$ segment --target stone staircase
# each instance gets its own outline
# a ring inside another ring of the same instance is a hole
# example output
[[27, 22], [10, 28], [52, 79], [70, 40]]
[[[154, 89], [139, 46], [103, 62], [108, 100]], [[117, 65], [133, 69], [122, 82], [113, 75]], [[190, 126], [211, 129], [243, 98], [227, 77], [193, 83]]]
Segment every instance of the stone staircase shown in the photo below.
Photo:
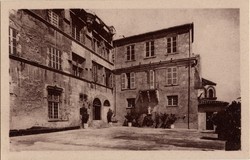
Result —
[[106, 122], [105, 122], [102, 120], [92, 120], [89, 124], [89, 128], [108, 128], [110, 125]]
[[92, 120], [89, 124], [89, 128], [106, 128], [116, 126], [120, 126], [123, 124], [117, 123], [107, 124], [109, 123], [102, 121], [104, 120]]

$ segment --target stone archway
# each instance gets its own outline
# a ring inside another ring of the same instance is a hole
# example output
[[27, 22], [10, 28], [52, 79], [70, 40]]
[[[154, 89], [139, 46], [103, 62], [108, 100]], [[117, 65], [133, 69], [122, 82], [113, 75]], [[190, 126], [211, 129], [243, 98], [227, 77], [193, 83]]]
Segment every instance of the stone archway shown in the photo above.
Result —
[[101, 105], [102, 107], [100, 99], [96, 98], [95, 98], [93, 102], [93, 120], [101, 120]]

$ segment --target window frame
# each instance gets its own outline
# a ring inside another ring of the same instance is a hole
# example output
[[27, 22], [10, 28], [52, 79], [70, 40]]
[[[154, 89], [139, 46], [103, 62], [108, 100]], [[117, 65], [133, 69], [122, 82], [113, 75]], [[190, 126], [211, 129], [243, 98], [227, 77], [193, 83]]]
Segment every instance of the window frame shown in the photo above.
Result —
[[145, 58], [155, 57], [155, 44], [154, 46], [155, 42], [156, 41], [152, 40], [150, 41], [146, 41], [145, 44]]
[[125, 90], [134, 89], [136, 88], [136, 77], [135, 79], [136, 75], [135, 72], [130, 72], [128, 73], [122, 73], [121, 76], [121, 90]]
[[126, 46], [126, 60], [129, 61], [134, 61], [135, 59], [135, 44], [130, 45]]
[[[13, 55], [17, 54], [17, 34], [18, 34], [17, 30], [11, 27], [9, 27], [9, 54]], [[15, 36], [14, 34], [15, 32]]]
[[47, 46], [47, 52], [49, 59], [48, 66], [55, 69], [60, 70], [62, 70], [62, 52], [58, 49], [52, 46]]
[[48, 17], [50, 24], [52, 24], [54, 26], [59, 27], [59, 15], [53, 11], [52, 10], [48, 10]]
[[72, 73], [74, 76], [82, 78], [84, 75], [83, 76], [84, 72], [83, 74], [84, 70], [84, 64], [86, 60], [84, 60], [86, 59], [73, 52], [72, 53], [72, 57], [71, 61]]
[[[178, 36], [177, 35], [173, 35], [175, 36], [167, 37], [167, 49], [166, 47], [167, 54], [174, 54], [178, 52], [177, 50], [178, 46], [177, 48], [178, 42], [177, 44], [178, 40]], [[174, 39], [175, 37], [175, 41]]]
[[81, 40], [81, 28], [77, 25], [72, 22], [71, 31], [71, 36], [76, 40], [80, 42]]
[[[170, 107], [177, 107], [179, 104], [179, 99], [178, 95], [168, 95], [167, 98], [167, 106]], [[176, 103], [173, 102], [176, 101]], [[175, 98], [177, 99], [174, 99]]]
[[[48, 117], [49, 121], [58, 120], [60, 119], [60, 109], [62, 105], [62, 99], [61, 101], [62, 95], [62, 90], [61, 88], [51, 87], [47, 87], [47, 95], [48, 111]], [[55, 96], [58, 96], [56, 99]]]
[[[172, 66], [174, 67], [167, 67], [166, 72], [166, 80], [167, 86], [179, 85], [178, 84], [178, 67], [176, 66]], [[175, 68], [175, 72], [173, 71]], [[169, 71], [170, 68], [170, 73]], [[174, 76], [175, 73], [175, 78]], [[175, 84], [174, 82], [175, 79]], [[170, 74], [170, 78], [169, 76]]]
[[130, 109], [135, 108], [135, 98], [127, 98], [127, 108], [132, 108]]

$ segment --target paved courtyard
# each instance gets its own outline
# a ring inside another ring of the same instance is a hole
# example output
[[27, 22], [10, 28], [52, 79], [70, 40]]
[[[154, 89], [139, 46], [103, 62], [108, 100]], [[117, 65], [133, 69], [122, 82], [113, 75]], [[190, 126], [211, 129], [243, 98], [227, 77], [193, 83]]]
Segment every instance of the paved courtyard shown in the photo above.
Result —
[[10, 147], [11, 151], [46, 150], [72, 150], [76, 151], [77, 150], [81, 151], [86, 150], [155, 150], [221, 150], [225, 149], [225, 141], [216, 140], [217, 135], [212, 133], [201, 133], [196, 130], [178, 129], [160, 129], [146, 128], [124, 127], [108, 127], [110, 128], [94, 129], [92, 128], [58, 132], [42, 134], [24, 136], [12, 137], [10, 139]]

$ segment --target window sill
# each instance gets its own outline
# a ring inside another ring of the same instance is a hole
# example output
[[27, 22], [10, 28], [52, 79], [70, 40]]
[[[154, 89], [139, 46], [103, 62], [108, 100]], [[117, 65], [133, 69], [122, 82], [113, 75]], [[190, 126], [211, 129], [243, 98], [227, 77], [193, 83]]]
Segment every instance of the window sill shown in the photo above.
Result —
[[169, 87], [178, 86], [178, 84], [173, 84], [169, 85], [164, 85], [164, 87]]
[[51, 119], [47, 121], [50, 122], [64, 122], [69, 120], [57, 119]]
[[173, 52], [171, 53], [166, 53], [165, 56], [173, 55], [178, 54], [180, 53], [178, 52]]
[[132, 90], [136, 90], [136, 88], [131, 88], [133, 89], [128, 88], [126, 89], [121, 89], [121, 91]]
[[178, 105], [168, 105], [165, 107], [178, 107]]
[[137, 60], [126, 60], [125, 62], [127, 63], [128, 62], [133, 62]]
[[156, 58], [156, 56], [151, 56], [147, 57], [144, 57], [144, 59], [147, 59]]

